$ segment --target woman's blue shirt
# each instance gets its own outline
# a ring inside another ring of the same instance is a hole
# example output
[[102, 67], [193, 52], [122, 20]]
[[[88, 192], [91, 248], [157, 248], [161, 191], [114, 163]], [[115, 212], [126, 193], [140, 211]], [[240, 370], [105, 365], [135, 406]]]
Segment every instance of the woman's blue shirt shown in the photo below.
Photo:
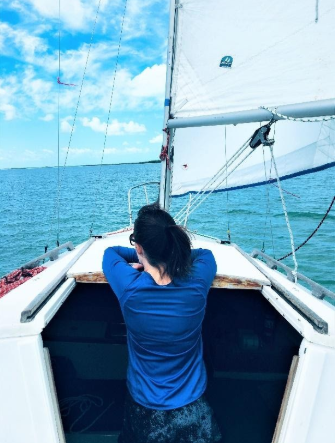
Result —
[[168, 410], [184, 406], [198, 399], [203, 393], [206, 387], [206, 373], [203, 359], [201, 330], [205, 312], [207, 295], [216, 272], [216, 263], [211, 251], [203, 249], [193, 249], [192, 254], [192, 266], [190, 276], [186, 279], [175, 279], [167, 285], [158, 285], [148, 272], [139, 272], [128, 264], [139, 262], [134, 248], [110, 247], [105, 252], [103, 260], [103, 270], [108, 281], [119, 301], [127, 328], [129, 359], [127, 378], [128, 389], [135, 401], [146, 407], [154, 409]]

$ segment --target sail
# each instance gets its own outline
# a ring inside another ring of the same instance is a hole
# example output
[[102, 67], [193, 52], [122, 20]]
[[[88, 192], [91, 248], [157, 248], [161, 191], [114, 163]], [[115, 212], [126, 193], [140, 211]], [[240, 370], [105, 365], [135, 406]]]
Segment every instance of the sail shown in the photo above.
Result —
[[221, 0], [181, 0], [177, 7], [177, 20], [175, 26], [175, 37], [171, 95], [171, 117], [180, 119], [188, 117], [207, 116], [240, 111], [257, 109], [262, 106], [274, 108], [284, 105], [317, 102], [334, 98], [334, 0], [278, 0], [239, 0], [235, 1]]
[[[208, 187], [207, 192], [229, 190], [268, 183], [276, 180], [274, 166], [271, 161], [269, 148], [261, 146], [252, 151], [250, 147], [247, 147], [241, 158], [245, 155], [251, 153], [251, 155], [235, 169], [241, 159], [239, 159], [230, 167], [225, 167], [226, 163], [253, 133], [258, 128], [260, 124], [246, 124], [244, 125], [223, 127], [222, 126], [179, 129], [175, 131], [174, 142], [174, 170], [172, 188], [172, 196], [179, 196], [187, 193], [200, 191], [223, 166], [222, 174]], [[273, 149], [277, 167], [280, 177], [284, 179], [334, 166], [335, 162], [335, 126], [333, 121], [310, 123], [282, 121], [276, 123], [275, 130], [271, 132], [270, 137], [274, 136], [275, 142]], [[225, 177], [227, 172], [232, 172], [226, 180]]]

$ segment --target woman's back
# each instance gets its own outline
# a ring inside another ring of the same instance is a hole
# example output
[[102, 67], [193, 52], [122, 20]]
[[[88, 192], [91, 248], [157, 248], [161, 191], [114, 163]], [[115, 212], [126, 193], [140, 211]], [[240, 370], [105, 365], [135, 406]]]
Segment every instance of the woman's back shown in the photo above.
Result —
[[133, 398], [139, 403], [147, 407], [158, 409], [170, 409], [180, 407], [197, 399], [203, 394], [206, 386], [206, 375], [202, 355], [202, 345], [201, 328], [206, 306], [206, 297], [216, 271], [216, 266], [212, 253], [206, 250], [194, 250], [191, 255], [192, 266], [188, 277], [183, 279], [175, 278], [170, 284], [159, 286], [148, 272], [141, 273], [128, 265], [127, 260], [136, 259], [131, 249], [117, 247], [106, 250], [103, 264], [105, 273], [120, 302], [128, 332], [129, 363], [128, 376], [128, 387]]
[[118, 443], [212, 443], [220, 440], [220, 433], [211, 409], [203, 395], [206, 387], [206, 373], [203, 360], [201, 327], [205, 312], [207, 294], [216, 272], [216, 264], [211, 251], [199, 249], [192, 251], [190, 238], [184, 228], [176, 224], [173, 218], [156, 204], [143, 207], [138, 214], [130, 240], [135, 249], [120, 247], [108, 248], [105, 252], [103, 262], [104, 273], [119, 301], [127, 328], [129, 359], [127, 378], [128, 393], [126, 397], [124, 422]]

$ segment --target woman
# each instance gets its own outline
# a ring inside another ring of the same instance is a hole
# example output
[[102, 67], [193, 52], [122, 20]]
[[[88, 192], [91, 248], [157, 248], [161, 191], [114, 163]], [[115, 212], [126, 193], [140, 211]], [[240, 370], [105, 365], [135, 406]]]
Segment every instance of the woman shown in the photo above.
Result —
[[118, 299], [123, 313], [128, 333], [129, 363], [127, 377], [128, 394], [126, 399], [124, 423], [119, 439], [120, 443], [210, 443], [220, 441], [220, 434], [211, 409], [203, 396], [206, 386], [206, 374], [202, 353], [201, 329], [205, 311], [207, 295], [216, 272], [216, 264], [211, 251], [200, 249], [191, 251], [191, 242], [185, 230], [176, 224], [173, 218], [156, 204], [143, 207], [140, 211], [134, 225], [134, 232], [130, 237], [130, 242], [136, 248], [114, 247], [106, 249], [103, 260], [103, 269], [106, 277]]

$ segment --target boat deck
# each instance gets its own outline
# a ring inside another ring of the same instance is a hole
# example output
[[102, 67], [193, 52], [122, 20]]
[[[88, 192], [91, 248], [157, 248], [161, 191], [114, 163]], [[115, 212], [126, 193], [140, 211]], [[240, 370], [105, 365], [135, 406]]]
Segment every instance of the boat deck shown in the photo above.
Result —
[[[214, 241], [211, 244], [211, 249], [215, 257], [217, 264], [217, 273], [212, 285], [215, 288], [242, 289], [260, 289], [264, 286], [270, 286], [270, 281], [245, 258], [234, 246], [221, 244]], [[107, 236], [106, 238], [96, 240], [90, 247], [69, 270], [67, 274], [67, 278], [74, 278], [76, 282], [85, 283], [106, 283], [105, 277], [102, 271], [102, 259], [105, 249], [111, 246], [120, 245], [129, 247], [128, 233], [121, 233]], [[193, 248], [209, 248], [209, 240], [203, 240], [200, 236], [195, 236], [193, 243]]]

